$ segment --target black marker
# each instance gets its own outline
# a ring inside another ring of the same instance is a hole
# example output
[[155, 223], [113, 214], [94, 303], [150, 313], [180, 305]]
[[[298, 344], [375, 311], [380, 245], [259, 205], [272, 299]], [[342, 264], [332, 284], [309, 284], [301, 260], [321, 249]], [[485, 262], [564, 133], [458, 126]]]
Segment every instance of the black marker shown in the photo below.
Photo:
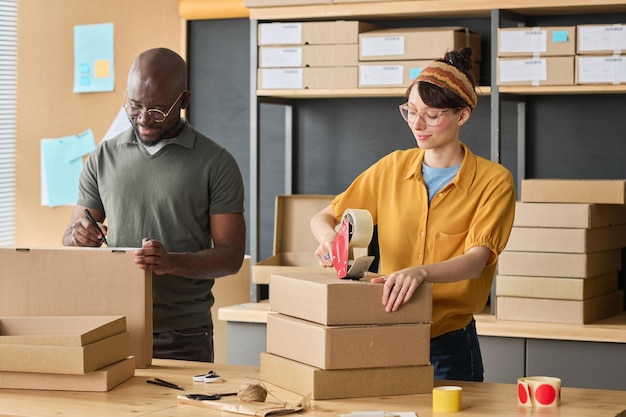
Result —
[[161, 386], [175, 389], [180, 390], [184, 390], [184, 388], [180, 386], [170, 382], [163, 380], [159, 378], [158, 378], [151, 379], [145, 381], [148, 383], [153, 384]]
[[92, 216], [89, 210], [84, 208], [84, 212], [89, 221], [95, 226], [100, 233], [102, 237], [102, 242], [108, 245], [108, 243], [102, 230], [99, 226], [96, 221]]

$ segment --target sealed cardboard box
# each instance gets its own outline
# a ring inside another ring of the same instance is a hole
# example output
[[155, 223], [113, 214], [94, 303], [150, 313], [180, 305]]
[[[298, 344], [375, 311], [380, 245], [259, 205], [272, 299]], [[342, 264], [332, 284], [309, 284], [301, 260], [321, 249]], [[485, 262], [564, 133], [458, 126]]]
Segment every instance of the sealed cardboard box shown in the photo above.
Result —
[[567, 228], [598, 228], [626, 224], [626, 205], [610, 204], [566, 203], [546, 203], [524, 202], [518, 201], [516, 204], [514, 221], [513, 225], [517, 227], [544, 227]]
[[576, 52], [576, 26], [553, 26], [551, 27], [524, 27], [502, 28], [498, 28], [498, 56], [502, 57], [513, 56], [535, 57], [540, 56], [573, 56]]
[[260, 89], [352, 89], [357, 88], [357, 66], [351, 67], [317, 67], [295, 68], [260, 68], [258, 71], [258, 85]]
[[326, 45], [277, 46], [263, 46], [259, 48], [259, 68], [265, 68], [294, 67], [326, 67], [347, 66], [356, 67], [358, 64], [358, 44], [330, 44]]
[[585, 24], [581, 25], [577, 25], [577, 54], [581, 55], [590, 54], [603, 55], [620, 54], [626, 52], [626, 25], [622, 24]]
[[626, 55], [609, 55], [605, 56], [576, 56], [576, 84], [583, 85], [588, 84], [609, 85], [613, 85], [626, 83]]
[[542, 298], [568, 300], [584, 300], [613, 292], [618, 290], [618, 271], [610, 272], [609, 273], [587, 278], [542, 277], [528, 276], [496, 275], [496, 296], [524, 297], [529, 298]]
[[152, 360], [152, 275], [134, 265], [132, 249], [62, 247], [58, 248], [18, 248], [2, 247], [0, 251], [0, 317], [43, 316], [101, 316], [114, 315], [125, 316], [131, 340], [131, 355], [135, 356], [135, 365], [141, 368], [149, 366]]
[[430, 60], [442, 58], [446, 51], [454, 50], [467, 46], [472, 47], [472, 60], [481, 61], [480, 35], [460, 27], [435, 27], [433, 28], [404, 28], [382, 29], [364, 32], [359, 35], [359, 61], [419, 60]]
[[432, 319], [432, 284], [423, 284], [419, 286], [411, 300], [395, 312], [386, 312], [381, 302], [383, 284], [371, 283], [367, 277], [360, 280], [341, 279], [321, 273], [284, 273], [272, 275], [270, 287], [270, 307], [272, 311], [329, 326], [379, 324], [407, 324], [430, 323]]
[[273, 312], [268, 315], [267, 330], [267, 352], [323, 369], [341, 369], [425, 365], [430, 364], [430, 324], [416, 324], [341, 326], [326, 326]]
[[325, 370], [275, 355], [263, 351], [260, 358], [260, 378], [264, 381], [281, 387], [301, 395], [309, 395], [316, 400], [416, 394], [427, 394], [431, 392], [434, 384], [434, 374], [432, 365], [376, 368], [366, 368], [335, 370]]
[[118, 385], [134, 376], [135, 370], [134, 357], [129, 357], [120, 361], [100, 369], [82, 375], [62, 374], [37, 373], [29, 372], [8, 372], [0, 371], [0, 388], [11, 389], [29, 389], [34, 390], [102, 392], [110, 391]]
[[497, 81], [498, 85], [507, 86], [538, 86], [561, 85], [574, 85], [575, 81], [574, 72], [575, 74], [574, 56], [560, 56], [558, 57], [543, 57], [507, 58], [501, 57], [497, 58]]
[[604, 180], [582, 179], [524, 179], [521, 185], [521, 201], [526, 202], [564, 203], [626, 204], [626, 180]]
[[608, 294], [581, 301], [510, 297], [497, 297], [496, 318], [500, 320], [509, 320], [574, 324], [588, 324], [623, 312], [623, 291], [615, 291]]
[[503, 275], [513, 275], [580, 278], [586, 278], [621, 270], [621, 249], [590, 253], [551, 253], [537, 252], [503, 251], [499, 257], [498, 272]]
[[515, 251], [544, 252], [580, 253], [597, 252], [626, 247], [626, 224], [590, 229], [563, 228], [545, 227], [513, 227], [505, 250]]
[[259, 284], [269, 284], [273, 273], [279, 274], [293, 272], [318, 272], [336, 276], [334, 269], [321, 267], [314, 253], [318, 243], [310, 229], [310, 219], [318, 212], [330, 204], [334, 196], [330, 195], [302, 194], [304, 195], [280, 195], [276, 197], [275, 205], [273, 255], [252, 266], [252, 282]]
[[[359, 65], [359, 88], [384, 87], [407, 87], [432, 60], [403, 60], [398, 61], [381, 61], [361, 62]], [[475, 62], [472, 67], [471, 74], [477, 84], [480, 79], [480, 62]]]
[[334, 21], [281, 22], [276, 22], [262, 23], [258, 24], [258, 45], [304, 45], [333, 44], [359, 44], [359, 33], [375, 29], [377, 26], [365, 22], [355, 21], [336, 20]]

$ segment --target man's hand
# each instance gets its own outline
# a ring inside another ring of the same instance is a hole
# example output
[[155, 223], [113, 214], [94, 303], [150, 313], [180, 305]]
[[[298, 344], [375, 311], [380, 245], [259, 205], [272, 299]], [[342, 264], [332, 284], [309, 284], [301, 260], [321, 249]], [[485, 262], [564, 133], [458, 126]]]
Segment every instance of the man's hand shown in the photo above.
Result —
[[141, 269], [153, 272], [157, 274], [164, 274], [170, 270], [170, 256], [161, 242], [152, 239], [144, 238], [142, 241], [142, 248], [134, 251], [134, 261]]

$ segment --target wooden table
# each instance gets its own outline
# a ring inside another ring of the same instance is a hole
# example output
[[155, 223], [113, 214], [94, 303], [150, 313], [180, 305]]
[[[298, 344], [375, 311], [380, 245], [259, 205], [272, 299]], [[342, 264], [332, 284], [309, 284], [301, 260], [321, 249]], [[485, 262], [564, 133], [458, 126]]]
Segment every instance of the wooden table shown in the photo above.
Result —
[[[137, 416], [207, 416], [226, 417], [238, 414], [223, 413], [194, 406], [178, 404], [177, 395], [193, 393], [210, 393], [235, 391], [259, 376], [259, 370], [255, 367], [249, 367], [166, 360], [154, 360], [150, 369], [137, 369], [133, 378], [107, 393], [15, 390], [0, 389], [0, 416], [104, 416], [108, 417]], [[530, 416], [534, 415], [580, 417], [626, 416], [626, 392], [582, 389], [562, 387], [562, 406], [555, 409], [534, 409], [517, 406], [516, 385], [460, 382], [451, 382], [463, 387], [463, 409], [459, 414], [433, 413], [430, 394], [318, 401], [312, 401], [312, 408], [301, 414], [312, 417], [336, 416], [357, 411], [413, 411], [420, 417], [439, 417], [450, 415], [482, 417], [487, 416]], [[297, 403], [301, 397], [283, 389], [266, 384], [270, 394], [290, 403]], [[212, 369], [222, 376], [223, 382], [211, 383], [193, 382], [191, 377]], [[158, 377], [182, 386], [186, 391], [175, 390], [146, 383], [146, 379]]]

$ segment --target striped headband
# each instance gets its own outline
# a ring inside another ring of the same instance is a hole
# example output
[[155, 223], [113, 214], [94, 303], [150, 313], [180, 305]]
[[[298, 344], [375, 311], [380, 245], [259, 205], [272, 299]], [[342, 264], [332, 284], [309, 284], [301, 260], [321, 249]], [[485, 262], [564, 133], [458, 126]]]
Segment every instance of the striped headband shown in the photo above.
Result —
[[466, 102], [473, 111], [477, 102], [477, 96], [472, 84], [468, 77], [454, 66], [442, 61], [434, 61], [424, 68], [416, 78], [414, 82], [421, 81], [433, 84], [439, 87], [450, 91], [456, 94]]

